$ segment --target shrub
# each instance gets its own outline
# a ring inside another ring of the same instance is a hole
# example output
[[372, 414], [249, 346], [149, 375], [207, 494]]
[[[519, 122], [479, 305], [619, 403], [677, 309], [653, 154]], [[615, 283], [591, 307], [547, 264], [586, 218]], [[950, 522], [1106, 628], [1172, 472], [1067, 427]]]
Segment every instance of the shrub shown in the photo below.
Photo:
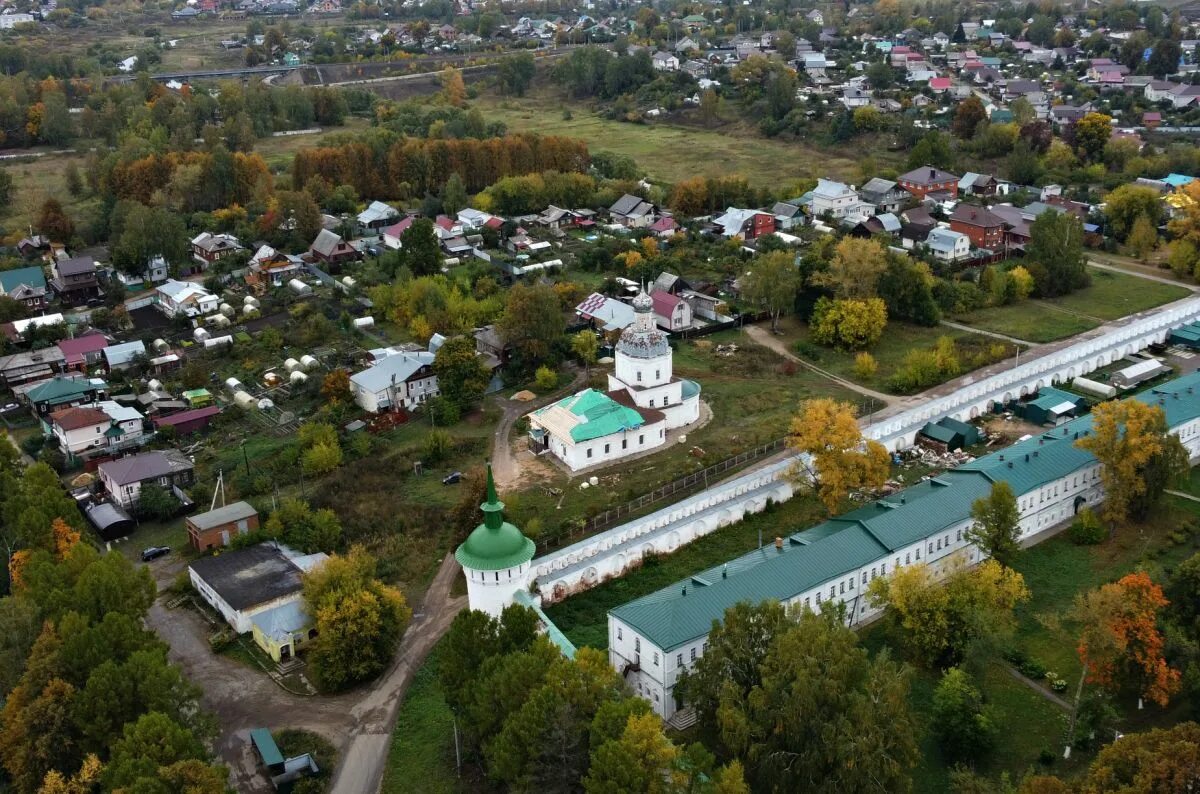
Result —
[[821, 349], [817, 346], [804, 340], [798, 340], [793, 346], [797, 354], [803, 358], [819, 363], [821, 361], [822, 353]]
[[558, 377], [556, 372], [552, 369], [543, 365], [536, 370], [535, 377], [535, 384], [537, 388], [544, 392], [557, 388], [558, 382]]
[[1099, 519], [1091, 509], [1085, 507], [1079, 511], [1075, 521], [1069, 529], [1069, 538], [1078, 545], [1095, 545], [1101, 543], [1105, 537], [1105, 531]]
[[461, 410], [457, 402], [444, 397], [437, 397], [427, 402], [427, 409], [430, 413], [434, 423], [440, 426], [451, 426], [458, 423], [461, 417]]
[[1056, 753], [1048, 749], [1044, 749], [1040, 751], [1038, 758], [1038, 763], [1044, 766], [1049, 766], [1054, 764], [1057, 758]]
[[1045, 667], [1035, 660], [1028, 659], [1017, 668], [1021, 673], [1028, 678], [1035, 680], [1044, 678], [1047, 672]]
[[35, 435], [23, 440], [20, 445], [22, 451], [31, 456], [36, 456], [42, 449], [45, 444], [45, 438], [40, 435]]
[[856, 354], [853, 370], [854, 375], [860, 379], [870, 379], [874, 377], [878, 370], [878, 363], [874, 356], [869, 353], [864, 351]]
[[423, 455], [425, 463], [432, 464], [445, 460], [452, 446], [452, 439], [445, 430], [435, 429], [428, 434], [423, 445]]

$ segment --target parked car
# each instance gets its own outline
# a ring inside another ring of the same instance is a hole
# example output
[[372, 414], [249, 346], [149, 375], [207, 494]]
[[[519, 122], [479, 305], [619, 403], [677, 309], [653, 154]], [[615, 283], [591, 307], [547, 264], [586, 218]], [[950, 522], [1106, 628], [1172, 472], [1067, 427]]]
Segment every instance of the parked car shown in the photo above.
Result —
[[144, 549], [141, 556], [143, 562], [148, 562], [157, 559], [166, 555], [171, 551], [170, 547], [159, 547], [153, 546]]
[[457, 484], [461, 481], [462, 477], [461, 471], [454, 471], [442, 480], [443, 485]]

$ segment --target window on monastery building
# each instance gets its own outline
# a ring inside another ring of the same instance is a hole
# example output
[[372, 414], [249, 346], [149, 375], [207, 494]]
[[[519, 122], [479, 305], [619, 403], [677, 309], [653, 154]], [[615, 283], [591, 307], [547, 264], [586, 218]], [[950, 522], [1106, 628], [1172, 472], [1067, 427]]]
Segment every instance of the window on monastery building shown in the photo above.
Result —
[[622, 439], [622, 450], [627, 449], [627, 445], [628, 443], [627, 439]]
[[641, 383], [642, 379], [642, 374], [640, 370], [639, 369], [636, 373], [636, 381]]
[[635, 651], [640, 652], [640, 637], [635, 637]]
[[678, 667], [682, 667], [684, 663], [683, 661], [683, 657], [682, 653], [678, 653], [677, 656], [677, 665]]
[[653, 662], [654, 666], [658, 666], [659, 664], [659, 655], [656, 651], [653, 654]]
[[649, 407], [653, 408], [655, 404], [655, 401], [652, 397], [649, 402]]
[[906, 553], [905, 558], [905, 563], [906, 565], [911, 563], [911, 553]]
[[604, 453], [607, 454], [610, 452], [610, 444], [606, 443], [604, 446]]
[[867, 584], [868, 580], [868, 575], [866, 571], [865, 570], [862, 574], [862, 582], [864, 585]]
[[617, 638], [619, 641], [623, 639], [623, 632], [621, 627], [617, 627]]
[[593, 450], [589, 447], [586, 452], [586, 456], [587, 458], [591, 458], [593, 454]]
[[691, 661], [695, 661], [696, 657], [696, 650], [694, 647], [690, 649], [690, 659]]

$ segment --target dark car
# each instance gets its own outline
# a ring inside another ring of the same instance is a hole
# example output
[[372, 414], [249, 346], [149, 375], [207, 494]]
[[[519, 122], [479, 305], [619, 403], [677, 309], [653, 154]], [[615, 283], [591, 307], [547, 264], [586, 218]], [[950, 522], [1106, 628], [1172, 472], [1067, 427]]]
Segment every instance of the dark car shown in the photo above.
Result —
[[459, 471], [455, 471], [445, 477], [442, 481], [443, 485], [458, 484], [462, 478], [462, 473]]
[[170, 547], [149, 547], [144, 549], [141, 556], [143, 562], [148, 562], [157, 559], [166, 555], [171, 551]]

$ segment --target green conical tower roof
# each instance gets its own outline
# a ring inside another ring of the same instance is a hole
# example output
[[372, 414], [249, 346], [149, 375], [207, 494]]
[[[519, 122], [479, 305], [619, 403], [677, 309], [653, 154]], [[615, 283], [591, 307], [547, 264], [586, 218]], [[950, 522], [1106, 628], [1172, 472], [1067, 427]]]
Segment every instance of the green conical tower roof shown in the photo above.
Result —
[[503, 514], [504, 505], [498, 498], [490, 463], [487, 470], [487, 489], [486, 500], [481, 506], [484, 516], [484, 522], [473, 530], [455, 552], [455, 557], [463, 567], [478, 570], [501, 570], [516, 567], [531, 560], [535, 551], [535, 544], [514, 525], [505, 521]]

